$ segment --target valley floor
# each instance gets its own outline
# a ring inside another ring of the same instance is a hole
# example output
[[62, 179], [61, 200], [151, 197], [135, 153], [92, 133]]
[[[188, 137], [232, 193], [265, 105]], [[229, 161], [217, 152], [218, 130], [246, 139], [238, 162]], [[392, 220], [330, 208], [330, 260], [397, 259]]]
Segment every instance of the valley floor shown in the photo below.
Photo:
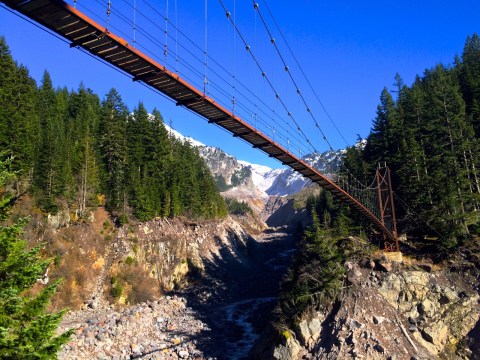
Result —
[[276, 232], [270, 230], [255, 239], [251, 237], [247, 242], [245, 252], [235, 253], [228, 251], [220, 252], [219, 256], [206, 264], [203, 276], [191, 280], [191, 285], [179, 292], [170, 294], [156, 301], [148, 302], [116, 310], [110, 307], [84, 310], [68, 313], [62, 323], [62, 329], [75, 328], [75, 334], [59, 355], [60, 359], [128, 359], [133, 358], [156, 359], [241, 359], [246, 357], [259, 334], [268, 323], [268, 317], [278, 295], [278, 285], [294, 250], [294, 238], [282, 230]]

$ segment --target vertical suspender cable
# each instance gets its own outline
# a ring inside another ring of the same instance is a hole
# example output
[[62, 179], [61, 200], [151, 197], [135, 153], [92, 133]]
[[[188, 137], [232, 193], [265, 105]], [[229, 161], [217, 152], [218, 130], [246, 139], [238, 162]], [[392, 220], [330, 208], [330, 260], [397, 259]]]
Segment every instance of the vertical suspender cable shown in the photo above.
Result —
[[[236, 85], [236, 38], [235, 31], [233, 31], [233, 56], [232, 69], [233, 67], [232, 76], [232, 112], [235, 113], [235, 105]], [[236, 25], [236, 0], [234, 0], [233, 19], [234, 28]]]
[[[254, 41], [253, 45], [256, 49], [257, 43], [257, 14], [258, 13], [254, 12]], [[254, 101], [254, 111], [255, 129], [256, 127], [256, 119], [258, 111], [257, 100], [257, 98], [255, 98]]]
[[134, 0], [133, 7], [133, 43], [134, 45], [132, 46], [136, 47], [136, 0]]
[[177, 74], [179, 72], [178, 67], [179, 58], [178, 57], [178, 17], [177, 0], [174, 1], [175, 22], [175, 64], [174, 69]]
[[169, 22], [168, 15], [168, 0], [166, 0], [166, 5], [165, 24], [165, 29], [164, 34], [165, 32], [164, 49], [164, 62], [166, 65], [167, 61], [168, 45], [168, 20]]
[[204, 65], [204, 82], [203, 80], [204, 86], [204, 94], [208, 93], [207, 92], [207, 82], [208, 84], [207, 75], [207, 56], [208, 36], [208, 0], [204, 0]]
[[111, 6], [111, 1], [109, 0], [108, 2], [107, 9], [107, 13], [106, 11], [107, 17], [107, 21], [106, 30], [108, 33], [108, 30], [110, 22]]

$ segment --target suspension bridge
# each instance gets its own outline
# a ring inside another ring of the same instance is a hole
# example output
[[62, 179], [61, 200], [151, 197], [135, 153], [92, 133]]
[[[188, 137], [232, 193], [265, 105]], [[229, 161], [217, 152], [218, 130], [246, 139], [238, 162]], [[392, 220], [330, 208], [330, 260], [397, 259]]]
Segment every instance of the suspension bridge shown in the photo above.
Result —
[[[206, 89], [210, 85], [206, 75], [208, 55], [205, 44], [203, 64], [203, 90], [201, 84], [194, 85], [175, 70], [167, 66], [167, 27], [169, 23], [168, 14], [165, 18], [165, 40], [163, 45], [165, 58], [163, 64], [147, 54], [136, 44], [135, 33], [140, 28], [133, 22], [134, 35], [132, 44], [109, 29], [109, 19], [111, 12], [111, 0], [106, 4], [107, 26], [102, 26], [75, 6], [77, 1], [73, 5], [61, 0], [1, 0], [7, 7], [23, 17], [40, 25], [50, 33], [68, 42], [72, 48], [76, 47], [90, 54], [108, 65], [117, 69], [132, 79], [166, 96], [180, 106], [196, 114], [248, 143], [296, 171], [333, 194], [337, 199], [350, 205], [353, 210], [361, 214], [378, 229], [384, 240], [385, 251], [399, 251], [392, 189], [389, 170], [386, 166], [379, 166], [374, 180], [370, 186], [366, 186], [350, 175], [343, 177], [330, 177], [313, 167], [289, 149], [290, 138], [295, 138], [288, 129], [282, 128], [290, 135], [286, 145], [271, 137], [254, 124], [250, 123], [235, 110], [235, 105], [239, 109], [241, 92], [237, 92], [237, 101], [233, 95], [230, 109], [225, 103], [212, 97]], [[221, 0], [219, 0], [227, 18], [231, 22], [233, 30], [248, 53], [293, 125], [286, 124], [297, 131], [297, 142], [307, 144], [315, 149], [298, 122], [293, 116], [265, 72], [262, 66], [238, 28], [234, 18]], [[277, 53], [307, 112], [329, 147], [333, 150], [288, 67], [260, 11], [257, 3], [253, 2], [253, 6], [265, 26]], [[257, 114], [257, 102], [262, 103], [261, 99], [255, 95], [255, 119]], [[280, 122], [269, 115], [271, 121]], [[178, 60], [178, 50], [174, 60]], [[245, 87], [243, 93], [250, 90]], [[266, 127], [271, 129], [267, 122]]]

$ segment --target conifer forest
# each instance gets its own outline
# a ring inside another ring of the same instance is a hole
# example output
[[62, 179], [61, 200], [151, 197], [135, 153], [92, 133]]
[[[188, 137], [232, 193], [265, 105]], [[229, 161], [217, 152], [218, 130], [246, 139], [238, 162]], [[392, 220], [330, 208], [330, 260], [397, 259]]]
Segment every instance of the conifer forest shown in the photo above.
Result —
[[55, 87], [47, 71], [38, 85], [30, 76], [27, 68], [16, 63], [11, 56], [6, 40], [1, 38], [0, 46], [0, 147], [15, 157], [11, 169], [20, 175], [16, 186], [19, 193], [27, 191], [34, 195], [37, 206], [44, 211], [54, 213], [62, 205], [67, 204], [82, 217], [88, 207], [105, 205], [119, 224], [124, 223], [130, 215], [143, 222], [158, 216], [169, 217], [184, 215], [201, 218], [211, 218], [226, 215], [226, 209], [208, 169], [196, 150], [189, 143], [174, 139], [165, 128], [160, 112], [154, 108], [150, 114], [141, 102], [132, 111], [123, 103], [121, 96], [115, 89], [111, 89], [103, 99], [81, 84], [77, 90]]
[[480, 40], [477, 34], [467, 37], [461, 56], [455, 56], [453, 66], [437, 65], [424, 71], [410, 86], [404, 84], [400, 75], [396, 74], [393, 89], [384, 88], [381, 93], [376, 117], [364, 148], [350, 147], [344, 160], [347, 168], [366, 184], [373, 178], [377, 163], [386, 162], [392, 171], [392, 179], [400, 228], [411, 233], [425, 233], [440, 238], [445, 246], [453, 246], [461, 239], [470, 233], [479, 233], [480, 187], [480, 142]]

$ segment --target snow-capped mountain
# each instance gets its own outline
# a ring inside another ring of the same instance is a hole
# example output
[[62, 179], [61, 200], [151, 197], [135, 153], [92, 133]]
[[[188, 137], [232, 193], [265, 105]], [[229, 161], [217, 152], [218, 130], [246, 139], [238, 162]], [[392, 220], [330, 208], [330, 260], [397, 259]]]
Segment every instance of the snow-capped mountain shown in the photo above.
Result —
[[[286, 168], [275, 179], [272, 184], [271, 187], [266, 190], [267, 194], [271, 196], [285, 196], [294, 194], [312, 183], [309, 179], [305, 178], [299, 173], [290, 168]], [[305, 162], [314, 168], [327, 175], [327, 176], [337, 171], [341, 164], [341, 158], [345, 151], [346, 150], [340, 150], [335, 152], [328, 151], [321, 154], [317, 153], [307, 155], [302, 158]]]
[[[172, 135], [181, 140], [188, 141], [194, 146], [198, 148], [200, 154], [204, 159], [212, 174], [215, 178], [218, 188], [227, 196], [233, 196], [243, 198], [266, 199], [270, 196], [282, 196], [293, 195], [312, 182], [290, 168], [281, 168], [273, 169], [266, 166], [255, 164], [240, 160], [215, 147], [207, 146], [196, 140], [190, 137], [186, 137], [166, 125], [167, 131], [172, 132]], [[330, 151], [319, 154], [319, 153], [307, 155], [302, 158], [305, 162], [323, 173], [328, 175], [334, 173], [339, 167], [341, 163], [341, 158], [345, 151], [343, 150], [334, 152]]]
[[269, 167], [263, 165], [253, 164], [245, 161], [239, 160], [238, 163], [248, 168], [251, 172], [252, 176], [252, 180], [255, 187], [261, 191], [266, 192], [271, 187], [275, 180], [281, 173], [285, 171], [285, 169], [273, 169]]
[[202, 143], [191, 137], [184, 136], [184, 135], [172, 128], [166, 124], [164, 124], [165, 129], [174, 137], [182, 141], [188, 141], [192, 146], [197, 147], [205, 146], [206, 145]]

